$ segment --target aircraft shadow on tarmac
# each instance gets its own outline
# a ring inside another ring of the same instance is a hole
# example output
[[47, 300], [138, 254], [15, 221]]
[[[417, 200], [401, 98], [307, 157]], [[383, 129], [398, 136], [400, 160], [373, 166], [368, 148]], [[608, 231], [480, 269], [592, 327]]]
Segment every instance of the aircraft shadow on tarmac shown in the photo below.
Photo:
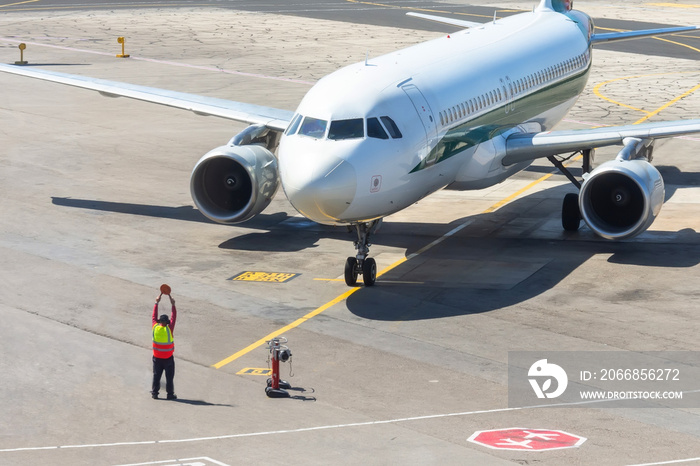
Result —
[[[700, 244], [695, 231], [681, 231], [680, 235], [692, 235], [695, 244], [673, 244], [638, 242], [612, 243], [596, 240], [592, 235], [586, 240], [554, 240], [550, 239], [481, 237], [468, 236], [468, 234], [450, 238], [432, 249], [400, 265], [378, 279], [374, 287], [362, 289], [347, 298], [347, 307], [354, 314], [365, 319], [387, 321], [404, 321], [433, 319], [488, 312], [525, 302], [550, 290], [596, 254], [609, 255], [608, 263], [627, 265], [682, 268], [696, 266], [700, 261]], [[619, 291], [614, 299], [629, 301], [644, 299], [647, 292], [644, 285], [631, 282], [628, 288]], [[561, 234], [569, 238], [576, 235]]]
[[[596, 255], [605, 254], [609, 263], [653, 267], [686, 268], [700, 264], [700, 234], [691, 229], [669, 232], [657, 231], [647, 232], [631, 240], [612, 242], [599, 238], [584, 226], [577, 233], [567, 233], [561, 230], [559, 214], [564, 193], [573, 191], [573, 186], [561, 185], [538, 193], [534, 200], [529, 196], [517, 199], [494, 212], [461, 218], [445, 224], [386, 221], [373, 239], [374, 244], [400, 248], [409, 256], [464, 222], [471, 222], [466, 228], [429, 250], [405, 262], [378, 278], [376, 285], [353, 294], [346, 300], [350, 311], [363, 318], [388, 321], [429, 319], [486, 312], [526, 301], [551, 289], [584, 263]], [[323, 226], [283, 212], [261, 215], [236, 227], [258, 230], [232, 238], [219, 245], [221, 249], [293, 252], [316, 247], [319, 239], [330, 238], [348, 241], [348, 255], [353, 255], [352, 240], [355, 236], [342, 227]], [[171, 207], [53, 197], [53, 204], [59, 206], [195, 222], [212, 223], [191, 206]], [[700, 184], [695, 173], [681, 173], [676, 167], [658, 167], [667, 181], [666, 199], [675, 193], [674, 185], [689, 186]], [[628, 290], [631, 300], [636, 290]], [[344, 260], [338, 258], [339, 271]]]

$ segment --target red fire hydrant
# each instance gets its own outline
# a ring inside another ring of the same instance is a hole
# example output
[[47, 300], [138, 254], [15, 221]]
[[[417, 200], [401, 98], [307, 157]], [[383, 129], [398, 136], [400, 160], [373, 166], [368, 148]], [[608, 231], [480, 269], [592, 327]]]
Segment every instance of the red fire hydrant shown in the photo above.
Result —
[[268, 397], [276, 398], [289, 397], [291, 395], [284, 389], [291, 389], [291, 385], [285, 381], [281, 381], [279, 371], [280, 361], [285, 362], [289, 361], [292, 355], [290, 349], [282, 344], [288, 341], [285, 337], [277, 337], [267, 342], [270, 353], [269, 357], [271, 361], [272, 371], [272, 377], [267, 380], [267, 386], [265, 390]]

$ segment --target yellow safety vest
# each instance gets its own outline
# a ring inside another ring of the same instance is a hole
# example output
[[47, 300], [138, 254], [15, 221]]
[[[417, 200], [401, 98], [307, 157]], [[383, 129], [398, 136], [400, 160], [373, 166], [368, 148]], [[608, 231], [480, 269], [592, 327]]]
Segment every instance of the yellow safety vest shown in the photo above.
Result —
[[154, 324], [153, 329], [153, 351], [155, 357], [165, 359], [171, 357], [174, 352], [174, 338], [169, 326], [162, 326], [159, 324]]

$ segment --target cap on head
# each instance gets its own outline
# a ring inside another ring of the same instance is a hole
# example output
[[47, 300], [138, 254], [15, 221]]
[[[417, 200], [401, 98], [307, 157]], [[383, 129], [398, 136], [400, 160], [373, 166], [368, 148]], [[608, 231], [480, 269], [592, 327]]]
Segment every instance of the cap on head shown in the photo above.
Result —
[[170, 323], [170, 320], [168, 316], [164, 314], [159, 317], [158, 322], [161, 324], [166, 325]]

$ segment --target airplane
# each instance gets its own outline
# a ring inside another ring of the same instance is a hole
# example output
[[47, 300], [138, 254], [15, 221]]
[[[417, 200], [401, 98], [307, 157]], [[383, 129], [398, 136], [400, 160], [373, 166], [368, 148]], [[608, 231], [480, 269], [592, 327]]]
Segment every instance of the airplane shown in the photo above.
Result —
[[[459, 190], [483, 189], [501, 182], [530, 165], [536, 159], [546, 157], [576, 185], [580, 192], [565, 195], [562, 207], [562, 229], [576, 232], [582, 219], [595, 234], [610, 240], [629, 238], [645, 231], [659, 214], [665, 193], [663, 178], [651, 162], [655, 139], [700, 132], [700, 120], [684, 120], [576, 130], [551, 130], [564, 118], [586, 86], [592, 63], [593, 44], [695, 30], [694, 26], [598, 34], [589, 15], [573, 9], [571, 0], [541, 0], [533, 10], [483, 24], [413, 12], [408, 15], [460, 28], [457, 32], [342, 68], [324, 77], [310, 89], [294, 112], [261, 106], [12, 65], [0, 65], [1, 71], [98, 91], [105, 96], [128, 97], [250, 124], [226, 144], [207, 153], [194, 165], [189, 186], [196, 207], [209, 219], [226, 224], [242, 223], [265, 210], [281, 185], [291, 205], [306, 218], [325, 225], [346, 225], [356, 231], [355, 256], [346, 259], [344, 276], [347, 286], [356, 286], [360, 275], [365, 286], [376, 284], [377, 262], [369, 256], [370, 240], [386, 217], [443, 188]], [[576, 179], [556, 156], [571, 153], [583, 154], [583, 181]], [[616, 158], [593, 168], [594, 149], [612, 145], [623, 145]]]

